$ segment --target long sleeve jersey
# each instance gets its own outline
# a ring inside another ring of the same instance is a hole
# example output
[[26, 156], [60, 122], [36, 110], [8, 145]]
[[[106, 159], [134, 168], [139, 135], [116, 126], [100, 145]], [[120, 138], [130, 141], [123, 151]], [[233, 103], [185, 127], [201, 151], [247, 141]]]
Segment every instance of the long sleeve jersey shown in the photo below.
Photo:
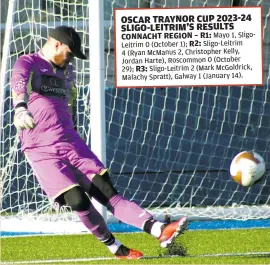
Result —
[[76, 92], [74, 70], [72, 65], [69, 65], [64, 68], [56, 67], [50, 62], [45, 59], [41, 52], [21, 56], [16, 62], [13, 69], [11, 81], [11, 89], [18, 95], [22, 93], [28, 93], [29, 97], [28, 106], [28, 110], [32, 113], [36, 126], [35, 128], [30, 130], [26, 129], [19, 132], [22, 145], [22, 152], [26, 149], [41, 146], [47, 146], [62, 141], [72, 141], [79, 137], [74, 128], [70, 106], [76, 96]]

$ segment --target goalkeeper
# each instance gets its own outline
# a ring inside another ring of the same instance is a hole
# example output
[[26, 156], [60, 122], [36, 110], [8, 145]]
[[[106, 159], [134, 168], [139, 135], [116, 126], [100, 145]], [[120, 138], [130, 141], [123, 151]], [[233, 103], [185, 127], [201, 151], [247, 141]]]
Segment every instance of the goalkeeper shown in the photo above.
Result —
[[[111, 252], [118, 258], [129, 259], [138, 259], [143, 255], [139, 251], [130, 249], [117, 240], [108, 229], [103, 218], [91, 203], [89, 196], [94, 198], [106, 207], [121, 221], [134, 226], [158, 238], [162, 247], [165, 247], [173, 241], [176, 236], [184, 232], [187, 226], [187, 218], [183, 217], [177, 221], [167, 224], [154, 220], [153, 216], [133, 202], [128, 201], [119, 194], [111, 182], [108, 171], [80, 137], [74, 128], [72, 114], [76, 92], [74, 70], [72, 63], [74, 57], [87, 59], [81, 50], [81, 41], [79, 35], [72, 27], [60, 26], [52, 30], [46, 43], [39, 52], [22, 56], [17, 60], [13, 69], [11, 82], [13, 97], [13, 103], [15, 111], [14, 124], [19, 132], [23, 151], [38, 181], [48, 197], [62, 205], [67, 205], [78, 214], [80, 219], [93, 235], [106, 245]], [[88, 186], [82, 184], [88, 182], [92, 184]]]

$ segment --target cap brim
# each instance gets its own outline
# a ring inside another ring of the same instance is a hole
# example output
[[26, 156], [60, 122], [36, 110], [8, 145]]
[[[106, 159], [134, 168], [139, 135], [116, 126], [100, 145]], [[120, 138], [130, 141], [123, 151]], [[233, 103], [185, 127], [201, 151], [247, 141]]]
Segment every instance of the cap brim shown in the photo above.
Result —
[[86, 55], [84, 54], [80, 51], [72, 51], [72, 52], [75, 56], [76, 57], [80, 59], [84, 59], [83, 60], [87, 59]]

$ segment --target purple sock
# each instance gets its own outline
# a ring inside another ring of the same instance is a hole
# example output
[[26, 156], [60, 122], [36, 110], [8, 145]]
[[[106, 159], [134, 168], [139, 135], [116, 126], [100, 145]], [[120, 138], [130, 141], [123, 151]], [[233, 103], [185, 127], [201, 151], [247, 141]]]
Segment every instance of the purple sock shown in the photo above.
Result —
[[143, 209], [135, 203], [128, 200], [124, 198], [120, 195], [115, 195], [110, 199], [109, 204], [109, 208], [113, 214], [115, 216], [121, 221], [136, 227], [140, 229], [143, 229], [143, 227], [146, 221], [152, 218], [152, 215], [145, 210]]
[[96, 210], [92, 203], [88, 211], [76, 212], [83, 223], [90, 231], [90, 232], [98, 238], [101, 242], [105, 242], [112, 237], [112, 235], [107, 226], [103, 218], [100, 213]]

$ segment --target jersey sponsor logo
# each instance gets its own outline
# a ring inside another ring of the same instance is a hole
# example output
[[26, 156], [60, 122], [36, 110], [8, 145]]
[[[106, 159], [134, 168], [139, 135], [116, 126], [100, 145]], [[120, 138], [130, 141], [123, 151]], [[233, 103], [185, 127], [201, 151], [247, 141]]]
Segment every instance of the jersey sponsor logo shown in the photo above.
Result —
[[[43, 75], [40, 76], [35, 79], [34, 77], [32, 84], [33, 91], [45, 96], [55, 96], [63, 98], [65, 98], [67, 93], [67, 89], [65, 85], [65, 81], [62, 79], [55, 76]], [[40, 84], [41, 85], [36, 85], [36, 84]], [[39, 81], [36, 80], [39, 79]]]
[[51, 86], [59, 88], [57, 87], [60, 87], [60, 81], [59, 83], [60, 80], [56, 78], [52, 77], [53, 78], [49, 78], [49, 83], [50, 81]]
[[50, 87], [48, 86], [42, 85], [41, 87], [41, 91], [44, 92], [40, 94], [45, 94], [49, 95], [50, 92], [51, 94], [52, 95], [58, 96], [65, 97], [66, 93], [66, 90], [61, 88]]
[[39, 69], [43, 72], [46, 72], [50, 70], [47, 69]]

